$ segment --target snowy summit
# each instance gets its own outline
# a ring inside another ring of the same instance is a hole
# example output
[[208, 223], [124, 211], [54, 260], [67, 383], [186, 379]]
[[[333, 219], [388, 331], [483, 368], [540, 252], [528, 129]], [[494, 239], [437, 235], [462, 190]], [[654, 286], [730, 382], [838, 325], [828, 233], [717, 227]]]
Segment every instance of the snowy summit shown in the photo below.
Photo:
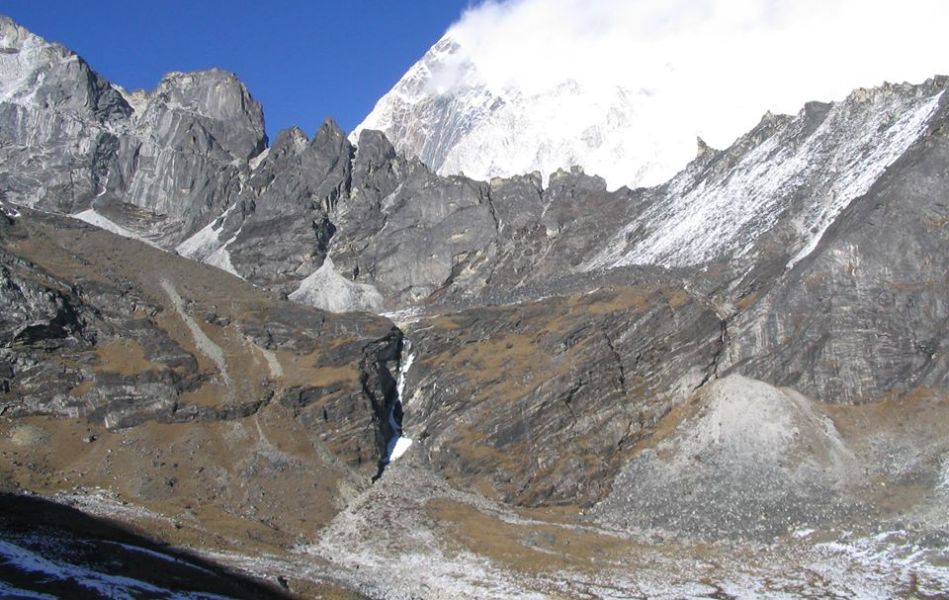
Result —
[[908, 0], [913, 9], [892, 10], [888, 3], [868, 3], [855, 0], [714, 0], [670, 3], [659, 0], [508, 0], [482, 3], [468, 10], [377, 104], [350, 137], [355, 144], [362, 129], [382, 130], [402, 153], [418, 157], [442, 176], [462, 173], [479, 181], [539, 171], [545, 180], [552, 172], [577, 166], [606, 180], [609, 188], [654, 186], [667, 182], [696, 157], [696, 137], [715, 148], [726, 148], [768, 114], [795, 114], [808, 100], [840, 101], [857, 87], [876, 87], [887, 81], [920, 81], [949, 69], [935, 27], [949, 16], [949, 6], [930, 0]]
[[660, 134], [643, 136], [641, 132], [653, 130], [654, 111], [649, 108], [662, 100], [645, 89], [634, 90], [621, 86], [590, 86], [568, 78], [545, 92], [531, 92], [512, 86], [493, 89], [450, 32], [423, 57], [376, 106], [350, 137], [354, 143], [363, 128], [383, 131], [403, 154], [417, 156], [441, 175], [463, 174], [481, 180], [539, 171], [545, 179], [554, 171], [580, 165], [588, 172], [603, 176], [612, 187], [662, 184], [694, 156], [695, 140], [694, 135], [684, 144], [668, 144]]

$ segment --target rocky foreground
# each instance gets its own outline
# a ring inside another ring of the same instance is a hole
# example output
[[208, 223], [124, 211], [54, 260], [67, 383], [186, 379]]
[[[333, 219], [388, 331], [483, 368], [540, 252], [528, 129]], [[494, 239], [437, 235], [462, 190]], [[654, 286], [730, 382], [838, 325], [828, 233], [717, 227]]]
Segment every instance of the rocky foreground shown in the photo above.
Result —
[[[355, 145], [330, 121], [311, 138], [289, 129], [268, 147], [260, 108], [236, 77], [219, 71], [168, 75], [153, 92], [127, 92], [104, 80], [76, 55], [0, 17], [0, 489], [14, 510], [37, 519], [1, 519], [0, 592], [148, 595], [412, 598], [532, 597], [940, 597], [949, 586], [949, 318], [947, 79], [857, 91], [841, 104], [810, 103], [797, 116], [769, 116], [726, 151], [700, 146], [697, 158], [670, 182], [654, 188], [608, 191], [602, 179], [578, 171], [554, 174], [545, 188], [537, 174], [487, 182], [437, 175], [417, 159], [400, 155], [380, 132], [363, 131]], [[136, 552], [182, 567], [185, 573], [154, 581], [126, 569]], [[77, 530], [39, 518], [66, 505], [94, 520]], [[110, 562], [91, 560], [89, 549], [129, 545]], [[193, 588], [189, 568], [210, 574]]]

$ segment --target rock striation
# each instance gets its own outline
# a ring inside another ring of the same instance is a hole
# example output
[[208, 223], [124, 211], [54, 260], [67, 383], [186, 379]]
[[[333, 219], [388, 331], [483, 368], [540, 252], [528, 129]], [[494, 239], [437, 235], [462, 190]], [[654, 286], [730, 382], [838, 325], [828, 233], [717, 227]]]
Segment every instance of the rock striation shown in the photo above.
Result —
[[175, 72], [165, 76], [153, 92], [126, 92], [97, 75], [82, 58], [59, 45], [49, 43], [5, 17], [0, 17], [0, 108], [3, 127], [0, 136], [0, 156], [6, 166], [0, 182], [9, 200], [18, 204], [71, 214], [91, 209], [131, 231], [168, 247], [201, 228], [225, 209], [247, 175], [247, 162], [266, 148], [262, 110], [234, 75], [218, 70], [187, 74]]

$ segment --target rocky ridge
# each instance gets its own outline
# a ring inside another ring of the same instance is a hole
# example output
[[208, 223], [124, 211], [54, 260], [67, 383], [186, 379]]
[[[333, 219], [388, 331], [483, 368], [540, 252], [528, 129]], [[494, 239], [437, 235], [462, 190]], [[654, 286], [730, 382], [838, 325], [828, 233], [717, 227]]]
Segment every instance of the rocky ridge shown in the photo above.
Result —
[[0, 20], [0, 94], [4, 125], [0, 140], [0, 156], [6, 166], [1, 184], [10, 202], [71, 214], [90, 215], [90, 209], [132, 232], [165, 245], [188, 236], [214, 218], [230, 203], [226, 200], [247, 173], [247, 161], [266, 148], [262, 110], [234, 75], [217, 70], [168, 74], [152, 93], [128, 93], [100, 77], [79, 56], [56, 44], [50, 44], [3, 16]]

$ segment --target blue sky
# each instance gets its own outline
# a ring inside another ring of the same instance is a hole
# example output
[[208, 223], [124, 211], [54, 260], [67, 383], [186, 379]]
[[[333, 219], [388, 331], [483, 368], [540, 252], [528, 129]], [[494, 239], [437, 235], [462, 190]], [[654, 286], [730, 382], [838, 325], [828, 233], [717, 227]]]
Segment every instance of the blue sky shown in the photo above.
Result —
[[417, 59], [458, 19], [471, 0], [212, 0], [0, 0], [0, 10], [41, 37], [61, 43], [80, 54], [104, 77], [129, 89], [153, 89], [164, 73], [218, 67], [233, 71], [245, 82], [254, 97], [263, 104], [270, 138], [281, 129], [295, 124], [311, 135], [328, 115], [335, 119], [349, 132]]

